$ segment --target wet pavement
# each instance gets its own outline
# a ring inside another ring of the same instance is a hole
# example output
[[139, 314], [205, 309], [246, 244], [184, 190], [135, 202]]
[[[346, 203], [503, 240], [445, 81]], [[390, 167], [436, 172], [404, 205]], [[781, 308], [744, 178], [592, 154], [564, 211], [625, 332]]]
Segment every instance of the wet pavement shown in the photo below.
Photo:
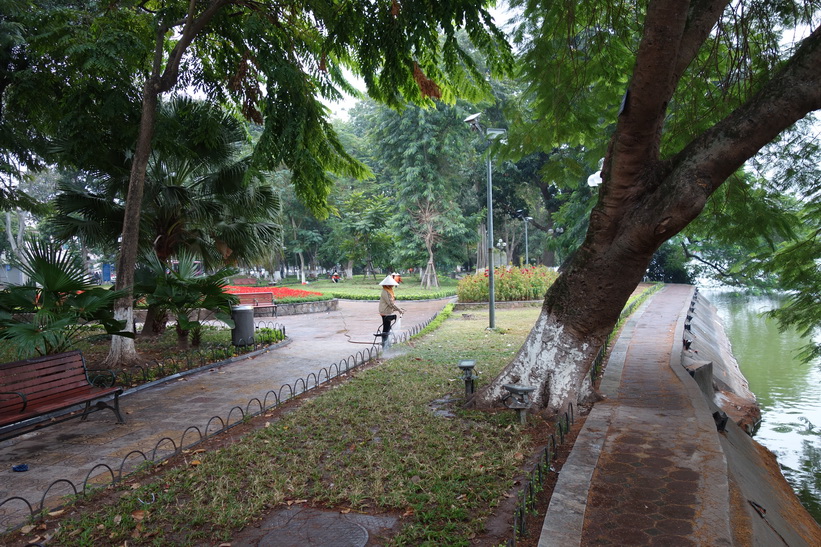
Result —
[[[126, 423], [117, 425], [113, 412], [106, 410], [92, 413], [86, 421], [73, 420], [0, 442], [0, 502], [17, 497], [0, 506], [0, 531], [16, 526], [42, 507], [58, 507], [61, 497], [83, 491], [83, 484], [106, 483], [135, 469], [145, 461], [160, 459], [242, 418], [243, 413], [259, 411], [260, 402], [270, 405], [281, 391], [285, 399], [293, 387], [300, 392], [305, 384], [311, 386], [322, 369], [363, 354], [373, 347], [374, 333], [381, 324], [376, 302], [358, 301], [340, 301], [337, 311], [254, 319], [265, 326], [273, 322], [285, 326], [288, 343], [261, 355], [163, 382], [146, 389], [129, 390], [120, 397], [120, 404]], [[448, 300], [403, 301], [401, 305], [406, 311], [401, 323], [405, 331], [427, 321], [442, 309]], [[28, 464], [28, 472], [12, 472], [12, 466]]]
[[[820, 545], [818, 527], [811, 522], [797, 535], [788, 534], [796, 516], [795, 496], [759, 481], [763, 464], [744, 434], [731, 428], [730, 435], [718, 434], [708, 402], [681, 364], [683, 327], [693, 293], [691, 286], [668, 285], [653, 296], [628, 320], [612, 348], [600, 389], [607, 398], [594, 406], [561, 472], [540, 534], [539, 547], [614, 545], [644, 546], [799, 545]], [[340, 302], [339, 311], [279, 318], [292, 342], [273, 352], [169, 382], [122, 397], [127, 424], [117, 426], [110, 411], [94, 413], [85, 424], [76, 420], [0, 444], [0, 463], [7, 471], [1, 473], [0, 500], [19, 495], [38, 509], [42, 497], [48, 505], [67, 490], [63, 482], [46, 495], [45, 491], [57, 478], [81, 485], [88, 475], [94, 482], [118, 471], [121, 462], [153, 457], [188, 444], [187, 437], [213, 426], [215, 411], [226, 421], [249, 402], [370, 346], [378, 321], [374, 302]], [[259, 524], [237, 533], [230, 544], [253, 547], [278, 546], [358, 547], [383, 544], [380, 538], [397, 524], [393, 517], [349, 514], [290, 506], [270, 513]], [[402, 303], [408, 312], [403, 320], [405, 327], [426, 321], [444, 306], [445, 301]], [[4, 528], [26, 512], [19, 502], [0, 507], [0, 523]], [[727, 465], [734, 449], [727, 444], [737, 444], [750, 453], [743, 465]], [[769, 506], [767, 518], [739, 509], [748, 505], [742, 496], [754, 507]], [[11, 465], [29, 463], [28, 473], [11, 473]], [[768, 543], [774, 537], [789, 538], [781, 543]], [[776, 506], [774, 494], [785, 495]]]

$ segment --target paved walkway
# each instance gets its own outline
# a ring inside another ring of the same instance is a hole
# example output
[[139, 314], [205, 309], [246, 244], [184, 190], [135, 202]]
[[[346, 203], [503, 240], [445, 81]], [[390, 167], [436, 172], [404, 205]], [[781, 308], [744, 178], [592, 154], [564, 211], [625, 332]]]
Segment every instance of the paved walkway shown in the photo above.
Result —
[[[235, 423], [253, 399], [263, 400], [269, 391], [278, 392], [283, 385], [295, 385], [299, 379], [303, 379], [370, 347], [381, 320], [376, 310], [376, 302], [340, 301], [338, 310], [330, 312], [257, 319], [261, 323], [275, 322], [285, 326], [289, 344], [255, 358], [204, 371], [121, 396], [121, 407], [127, 424], [117, 425], [113, 413], [108, 410], [93, 413], [86, 422], [73, 420], [0, 443], [0, 503], [14, 495], [25, 499], [36, 511], [45, 496], [45, 507], [56, 507], [61, 496], [74, 493], [71, 485], [62, 481], [49, 488], [56, 480], [65, 479], [81, 490], [88, 476], [90, 482], [107, 482], [120, 473], [120, 468], [127, 472], [145, 460], [173, 453], [177, 447], [191, 445], [201, 433], [219, 430], [222, 422]], [[407, 311], [402, 320], [402, 327], [409, 329], [428, 320], [445, 306], [447, 300], [402, 302]], [[24, 502], [15, 500], [0, 507], [0, 532], [21, 523], [30, 513]], [[26, 463], [29, 467], [28, 472], [12, 472], [12, 466]], [[255, 411], [253, 402], [249, 410]]]
[[649, 546], [732, 545], [727, 464], [707, 402], [680, 364], [682, 326], [693, 292], [691, 286], [667, 285], [633, 315], [613, 348], [600, 389], [608, 398], [594, 406], [562, 471], [543, 526], [539, 547], [611, 545]]
[[[731, 492], [771, 506], [753, 538], [775, 538], [773, 521], [784, 534], [793, 511], [781, 511], [772, 499], [776, 489], [767, 484], [739, 490], [739, 466], [728, 466], [731, 437], [719, 436], [705, 398], [680, 364], [683, 326], [694, 288], [674, 285], [663, 288], [633, 315], [614, 344], [601, 387], [607, 398], [593, 407], [560, 474], [540, 536], [539, 547], [563, 547], [604, 545], [711, 546], [731, 545], [742, 521], [730, 519], [734, 509], [747, 504], [731, 499]], [[190, 444], [182, 435], [191, 424], [203, 429], [214, 414], [227, 417], [233, 408], [305, 376], [369, 346], [378, 322], [374, 303], [341, 302], [338, 312], [279, 318], [293, 342], [274, 352], [124, 396], [122, 403], [128, 424], [117, 426], [110, 411], [94, 413], [87, 423], [73, 421], [0, 444], [0, 465], [6, 469], [23, 462], [31, 465], [28, 473], [1, 472], [0, 501], [17, 494], [37, 506], [47, 487], [60, 477], [81, 485], [94, 466], [102, 463], [117, 468], [129, 451], [173, 451], [175, 446]], [[232, 543], [241, 547], [276, 546], [362, 547], [381, 530], [390, 529], [395, 521], [294, 508], [270, 514], [258, 529], [237, 535]], [[445, 301], [406, 303], [405, 327], [425, 321], [443, 306]], [[761, 461], [751, 457], [747, 468], [740, 468], [752, 480], [762, 472]], [[0, 523], [4, 527], [21, 515], [10, 508], [0, 508]], [[790, 545], [818, 545], [818, 541], [782, 541]], [[769, 539], [748, 544], [774, 545]], [[736, 483], [735, 490], [728, 485], [729, 476]]]

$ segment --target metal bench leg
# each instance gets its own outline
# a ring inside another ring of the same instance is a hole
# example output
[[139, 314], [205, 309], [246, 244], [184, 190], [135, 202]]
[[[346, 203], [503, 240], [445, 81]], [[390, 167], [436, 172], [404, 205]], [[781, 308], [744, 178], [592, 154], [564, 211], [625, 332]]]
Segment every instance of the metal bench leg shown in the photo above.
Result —
[[90, 409], [91, 401], [87, 401], [85, 405], [85, 408], [83, 413], [81, 417], [81, 421], [85, 421], [87, 418], [90, 411]]
[[110, 407], [115, 414], [118, 424], [124, 424], [125, 422], [120, 412], [119, 405], [119, 393], [115, 393], [114, 403], [114, 407]]
[[[109, 404], [104, 401], [97, 401], [95, 405], [97, 409], [101, 410], [105, 408], [111, 409], [114, 413], [117, 419], [117, 424], [124, 424], [125, 422], [121, 414], [119, 407], [119, 393], [116, 393], [114, 399], [114, 404], [113, 406]], [[86, 403], [86, 407], [84, 412], [81, 418], [82, 421], [86, 421], [87, 417], [90, 412], [90, 406], [91, 402], [90, 401]]]

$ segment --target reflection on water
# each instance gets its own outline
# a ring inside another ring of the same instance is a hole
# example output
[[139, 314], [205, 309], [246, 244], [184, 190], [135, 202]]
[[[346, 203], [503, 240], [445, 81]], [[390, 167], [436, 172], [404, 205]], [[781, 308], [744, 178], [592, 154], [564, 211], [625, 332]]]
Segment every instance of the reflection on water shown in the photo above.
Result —
[[754, 438], [776, 454], [784, 474], [804, 505], [817, 521], [821, 523], [821, 359], [806, 365], [796, 358], [797, 350], [806, 343], [795, 331], [779, 333], [776, 322], [762, 317], [761, 313], [779, 306], [780, 298], [772, 296], [751, 296], [733, 292], [699, 289], [701, 293], [717, 308], [732, 346], [733, 352], [761, 407], [762, 423]]

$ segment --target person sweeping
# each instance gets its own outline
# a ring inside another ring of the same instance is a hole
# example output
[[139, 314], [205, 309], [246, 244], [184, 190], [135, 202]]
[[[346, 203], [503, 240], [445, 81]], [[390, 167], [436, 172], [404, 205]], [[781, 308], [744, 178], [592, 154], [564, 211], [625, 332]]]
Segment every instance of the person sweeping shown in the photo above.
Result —
[[378, 311], [382, 318], [382, 333], [383, 345], [386, 344], [391, 327], [397, 318], [397, 312], [401, 316], [405, 310], [397, 306], [394, 291], [394, 287], [400, 284], [389, 274], [380, 284], [382, 287], [379, 303]]

